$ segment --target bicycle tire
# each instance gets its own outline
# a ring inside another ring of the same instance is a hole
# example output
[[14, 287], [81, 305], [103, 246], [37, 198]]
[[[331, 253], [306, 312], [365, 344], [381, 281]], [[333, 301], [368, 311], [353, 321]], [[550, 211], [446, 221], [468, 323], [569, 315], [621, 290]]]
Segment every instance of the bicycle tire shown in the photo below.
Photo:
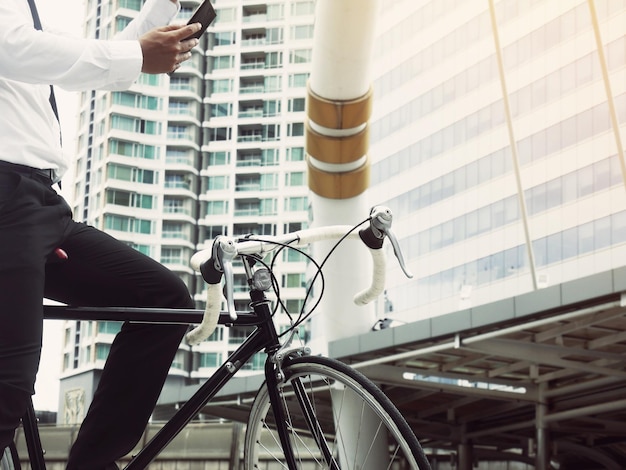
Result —
[[14, 443], [12, 443], [4, 449], [0, 455], [0, 470], [20, 470], [21, 468], [16, 448]]
[[[404, 418], [386, 395], [370, 380], [361, 373], [334, 359], [316, 356], [304, 356], [285, 361], [282, 368], [284, 378], [277, 384], [296, 463], [299, 469], [365, 469], [369, 470], [400, 469], [430, 470], [430, 466], [416, 437]], [[277, 432], [267, 386], [265, 382], [258, 391], [252, 406], [244, 440], [244, 466], [245, 470], [289, 468]], [[302, 383], [311, 402], [315, 426], [319, 426], [323, 434], [322, 445], [327, 447], [332, 457], [325, 458], [305, 420], [302, 410], [296, 399], [295, 388]], [[361, 421], [369, 416], [370, 421], [367, 426]], [[347, 420], [351, 429], [342, 429]], [[378, 445], [377, 450], [372, 451], [372, 445]], [[346, 444], [352, 438], [354, 442]]]

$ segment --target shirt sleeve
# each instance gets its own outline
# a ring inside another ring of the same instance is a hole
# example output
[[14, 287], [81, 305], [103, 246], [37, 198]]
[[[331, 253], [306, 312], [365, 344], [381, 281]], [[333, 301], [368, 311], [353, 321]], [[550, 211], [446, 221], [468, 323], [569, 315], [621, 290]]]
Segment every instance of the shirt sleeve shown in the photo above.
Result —
[[140, 74], [143, 58], [138, 38], [150, 29], [169, 23], [178, 11], [178, 5], [168, 0], [148, 0], [139, 14], [114, 40], [79, 39], [44, 31], [38, 31], [34, 29], [28, 3], [23, 0], [0, 0], [0, 76], [6, 79], [29, 83], [53, 84], [68, 90], [78, 91], [92, 89], [121, 89], [128, 88]]

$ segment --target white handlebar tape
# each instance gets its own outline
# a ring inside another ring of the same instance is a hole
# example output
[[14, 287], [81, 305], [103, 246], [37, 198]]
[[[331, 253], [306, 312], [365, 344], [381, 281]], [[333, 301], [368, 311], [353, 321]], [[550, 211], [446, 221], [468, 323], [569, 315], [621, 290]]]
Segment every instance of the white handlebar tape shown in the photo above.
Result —
[[215, 329], [219, 319], [222, 297], [221, 283], [216, 284], [207, 284], [207, 297], [206, 306], [202, 322], [185, 336], [187, 341], [190, 345], [195, 345], [200, 343], [211, 335]]
[[212, 253], [212, 249], [206, 249], [196, 253], [191, 257], [190, 264], [193, 270], [200, 273], [200, 266], [205, 262], [211, 258]]
[[386, 258], [383, 249], [371, 249], [369, 250], [372, 256], [373, 264], [372, 281], [370, 287], [358, 293], [354, 296], [353, 300], [356, 305], [363, 306], [377, 298], [384, 290], [386, 278]]

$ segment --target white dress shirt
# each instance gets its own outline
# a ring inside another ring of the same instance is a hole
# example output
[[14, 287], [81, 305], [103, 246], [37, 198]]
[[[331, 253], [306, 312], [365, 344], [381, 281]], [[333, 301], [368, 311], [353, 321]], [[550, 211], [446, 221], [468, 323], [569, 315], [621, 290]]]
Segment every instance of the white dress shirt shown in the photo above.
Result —
[[[44, 31], [37, 31], [33, 25], [33, 21], [27, 0], [0, 0], [0, 160], [43, 169], [54, 169], [60, 174], [66, 171], [69, 163], [64, 160], [59, 139], [60, 132], [58, 123], [49, 102], [50, 84], [72, 91], [99, 89], [112, 90], [128, 88], [138, 77], [141, 71], [143, 58], [138, 38], [151, 29], [168, 24], [178, 12], [179, 5], [169, 0], [147, 0], [138, 17], [112, 40], [99, 40], [76, 38], [46, 30], [45, 18], [42, 18]], [[59, 0], [59, 7], [63, 8], [63, 1]]]

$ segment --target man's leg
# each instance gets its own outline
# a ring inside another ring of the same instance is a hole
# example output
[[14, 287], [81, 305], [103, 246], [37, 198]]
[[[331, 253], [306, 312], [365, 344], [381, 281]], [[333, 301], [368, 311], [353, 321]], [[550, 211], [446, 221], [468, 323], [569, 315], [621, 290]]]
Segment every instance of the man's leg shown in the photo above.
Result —
[[25, 412], [34, 389], [35, 378], [39, 363], [42, 331], [42, 304], [44, 285], [44, 264], [53, 246], [61, 240], [64, 226], [70, 219], [70, 208], [50, 187], [41, 181], [8, 171], [0, 171], [0, 448], [4, 447], [13, 439], [14, 431]]
[[[128, 453], [140, 439], [155, 405], [175, 354], [186, 330], [186, 326], [135, 324], [125, 324], [114, 341], [95, 396], [70, 454], [68, 469], [94, 470], [115, 468], [113, 462]], [[174, 274], [157, 262], [92, 227], [75, 224], [61, 246], [69, 255], [69, 260], [47, 266], [45, 297], [76, 305], [182, 308], [193, 308], [194, 304], [184, 283]]]

